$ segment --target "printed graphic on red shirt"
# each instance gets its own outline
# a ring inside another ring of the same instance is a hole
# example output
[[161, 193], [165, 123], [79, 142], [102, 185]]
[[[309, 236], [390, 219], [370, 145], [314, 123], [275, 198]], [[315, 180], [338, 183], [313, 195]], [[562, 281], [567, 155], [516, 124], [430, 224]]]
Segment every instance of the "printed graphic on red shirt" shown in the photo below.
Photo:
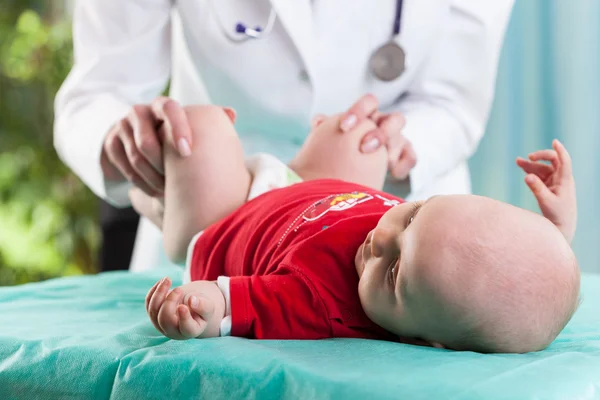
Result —
[[[363, 203], [369, 202], [376, 197], [366, 192], [356, 191], [355, 192], [330, 195], [312, 204], [296, 218], [295, 218], [279, 240], [278, 245], [282, 243], [286, 236], [291, 232], [297, 232], [299, 228], [306, 224], [317, 220], [321, 218], [325, 215], [331, 212], [341, 212], [352, 208]], [[380, 198], [382, 200], [388, 200]]]
[[312, 205], [309, 210], [302, 215], [303, 220], [308, 222], [317, 220], [329, 212], [343, 211], [365, 202], [372, 200], [373, 196], [364, 192], [354, 192], [351, 193], [332, 195], [325, 198]]
[[[319, 219], [330, 212], [339, 212], [347, 210], [360, 204], [368, 202], [376, 198], [382, 201], [384, 206], [391, 207], [401, 204], [398, 200], [386, 198], [378, 194], [373, 195], [369, 193], [360, 191], [355, 192], [330, 195], [314, 203], [305, 210], [302, 214], [295, 218], [278, 242], [278, 246], [282, 243], [286, 236], [291, 232], [297, 232], [299, 228], [307, 223], [315, 221]], [[323, 229], [328, 228], [325, 225]]]
[[400, 204], [400, 201], [399, 201], [395, 199], [389, 199], [382, 196], [378, 194], [374, 194], [376, 195], [374, 196], [383, 201], [383, 204], [384, 206], [393, 207]]

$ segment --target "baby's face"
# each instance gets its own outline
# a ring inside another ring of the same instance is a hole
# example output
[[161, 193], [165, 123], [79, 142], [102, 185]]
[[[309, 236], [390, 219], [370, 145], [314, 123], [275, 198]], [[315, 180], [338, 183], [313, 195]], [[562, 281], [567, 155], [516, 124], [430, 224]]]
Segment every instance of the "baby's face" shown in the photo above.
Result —
[[[578, 274], [573, 274], [572, 252], [560, 233], [550, 222], [536, 214], [490, 199], [477, 196], [435, 196], [424, 202], [408, 202], [392, 208], [384, 215], [359, 248], [355, 258], [355, 264], [359, 277], [359, 294], [363, 308], [370, 319], [385, 329], [402, 337], [419, 339], [437, 347], [461, 348], [451, 343], [464, 343], [465, 327], [482, 326], [492, 333], [505, 329], [518, 345], [502, 344], [497, 348], [520, 351], [519, 343], [525, 343], [524, 337], [532, 342], [521, 346], [526, 351], [548, 345], [544, 332], [552, 332], [553, 316], [562, 313], [568, 316], [570, 303], [576, 300], [569, 288], [564, 288], [561, 282], [578, 279]], [[540, 332], [526, 331], [531, 326], [540, 326]], [[539, 323], [530, 321], [533, 315], [539, 318]]]
[[[369, 233], [357, 252], [355, 259], [355, 265], [360, 278], [359, 293], [365, 311], [372, 320], [389, 331], [404, 337], [428, 339], [423, 331], [424, 319], [429, 318], [429, 313], [418, 312], [429, 303], [422, 287], [423, 275], [435, 273], [427, 264], [437, 264], [436, 242], [444, 239], [445, 234], [451, 235], [453, 230], [451, 226], [445, 226], [444, 213], [452, 211], [443, 197], [434, 197], [424, 202], [407, 202], [392, 208], [381, 218], [376, 228]], [[443, 229], [436, 229], [440, 235], [433, 236], [432, 228], [436, 226]], [[438, 344], [433, 339], [431, 344]]]

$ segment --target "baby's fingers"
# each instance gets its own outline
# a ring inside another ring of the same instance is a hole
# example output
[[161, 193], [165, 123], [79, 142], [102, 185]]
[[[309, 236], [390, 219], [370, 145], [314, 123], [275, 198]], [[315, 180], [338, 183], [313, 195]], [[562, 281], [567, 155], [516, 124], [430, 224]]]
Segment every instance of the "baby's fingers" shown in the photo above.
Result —
[[211, 318], [214, 312], [214, 304], [210, 301], [205, 298], [192, 295], [187, 300], [186, 304], [188, 304], [190, 310], [199, 315], [202, 319], [207, 320]]
[[519, 156], [516, 160], [517, 165], [527, 174], [534, 174], [538, 176], [544, 180], [554, 172], [554, 168], [550, 165], [540, 162], [536, 162], [530, 161], [520, 157]]
[[157, 285], [148, 302], [147, 311], [150, 318], [153, 324], [161, 333], [165, 333], [158, 322], [158, 316], [161, 308], [164, 302], [171, 285], [171, 280], [167, 277], [161, 280]]
[[203, 319], [199, 318], [194, 319], [191, 314], [189, 309], [187, 305], [182, 304], [178, 306], [177, 310], [179, 318], [179, 330], [182, 335], [187, 338], [195, 338], [201, 335], [204, 331], [206, 327], [207, 323]]
[[176, 310], [184, 295], [182, 291], [179, 287], [176, 287], [168, 294], [158, 314], [158, 322], [167, 337], [174, 339], [180, 339], [178, 328], [178, 318]]
[[546, 161], [550, 162], [555, 169], [558, 169], [560, 164], [558, 156], [555, 150], [545, 149], [547, 150], [539, 150], [529, 154], [528, 157], [531, 161]]
[[145, 300], [145, 307], [148, 313], [149, 309], [149, 304], [158, 286], [162, 281], [161, 279], [154, 284], [148, 292], [146, 297]]
[[553, 148], [554, 148], [560, 163], [560, 179], [572, 179], [572, 168], [570, 155], [562, 143], [556, 139], [552, 143]]
[[540, 205], [544, 204], [548, 204], [555, 196], [550, 190], [542, 181], [537, 175], [533, 174], [528, 174], [525, 178], [525, 182], [533, 193], [537, 200]]

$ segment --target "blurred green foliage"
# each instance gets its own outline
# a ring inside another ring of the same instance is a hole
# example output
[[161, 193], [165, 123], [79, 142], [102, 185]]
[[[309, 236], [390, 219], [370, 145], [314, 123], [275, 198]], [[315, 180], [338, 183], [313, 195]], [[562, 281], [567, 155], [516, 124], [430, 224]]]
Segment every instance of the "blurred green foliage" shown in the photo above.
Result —
[[99, 235], [96, 198], [60, 161], [53, 148], [53, 100], [56, 92], [69, 71], [72, 61], [71, 25], [63, 10], [56, 8], [56, 2], [17, 0], [2, 0], [0, 7], [0, 285], [9, 285], [66, 275], [95, 272]]

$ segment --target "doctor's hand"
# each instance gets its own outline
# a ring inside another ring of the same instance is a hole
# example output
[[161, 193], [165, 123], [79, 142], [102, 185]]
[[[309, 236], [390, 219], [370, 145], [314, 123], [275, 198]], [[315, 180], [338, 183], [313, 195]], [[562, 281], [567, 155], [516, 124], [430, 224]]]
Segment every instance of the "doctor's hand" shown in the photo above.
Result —
[[375, 151], [382, 146], [386, 146], [388, 153], [388, 168], [390, 173], [395, 179], [402, 180], [407, 178], [409, 173], [416, 164], [417, 159], [411, 143], [402, 134], [402, 130], [405, 124], [404, 116], [400, 112], [386, 113], [381, 113], [378, 111], [379, 105], [377, 98], [371, 94], [367, 94], [360, 98], [344, 115], [341, 119], [340, 128], [343, 132], [348, 132], [359, 123], [366, 118], [373, 120], [376, 124], [377, 128], [365, 134], [361, 144], [361, 152], [368, 153]]
[[101, 158], [101, 165], [105, 178], [110, 181], [119, 183], [129, 181], [150, 196], [160, 196], [164, 191], [164, 169], [162, 153], [162, 145], [168, 144], [176, 148], [181, 156], [185, 157], [191, 154], [191, 130], [185, 113], [182, 107], [175, 101], [166, 97], [158, 97], [150, 105], [134, 105], [128, 115], [113, 126], [108, 133], [104, 141]]
[[577, 218], [577, 211], [575, 182], [572, 174], [571, 159], [565, 147], [558, 140], [554, 140], [552, 144], [553, 149], [535, 151], [528, 155], [528, 160], [520, 157], [516, 158], [516, 163], [526, 174], [525, 181], [535, 197], [544, 216], [558, 227], [570, 244], [575, 234]]
[[129, 198], [132, 206], [137, 213], [152, 222], [161, 232], [163, 228], [163, 222], [165, 209], [164, 204], [164, 198], [150, 196], [137, 187], [135, 187], [129, 190]]

